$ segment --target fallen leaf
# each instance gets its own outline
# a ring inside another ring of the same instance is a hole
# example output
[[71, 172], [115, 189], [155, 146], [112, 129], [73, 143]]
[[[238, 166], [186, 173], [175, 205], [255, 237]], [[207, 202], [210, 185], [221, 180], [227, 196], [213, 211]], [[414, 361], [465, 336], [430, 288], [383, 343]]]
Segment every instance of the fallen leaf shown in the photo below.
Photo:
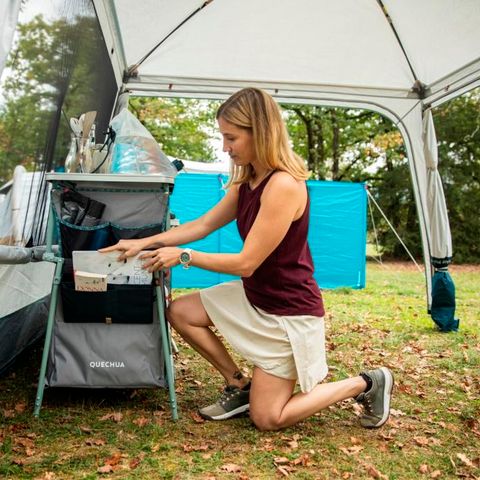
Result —
[[297, 458], [290, 463], [294, 465], [299, 465], [308, 466], [311, 464], [309, 455], [307, 454], [302, 454]]
[[85, 440], [85, 444], [88, 446], [102, 446], [106, 444], [106, 441], [102, 439], [96, 439], [90, 438]]
[[229, 464], [225, 464], [220, 467], [222, 471], [224, 471], [228, 473], [237, 473], [241, 471], [241, 467], [237, 465], [232, 463], [227, 463]]
[[420, 464], [419, 471], [420, 473], [424, 474], [428, 473], [429, 469], [428, 465], [426, 464], [422, 464], [421, 466]]
[[435, 479], [436, 478], [442, 477], [441, 476], [442, 474], [440, 470], [435, 470], [435, 471], [431, 473], [430, 477]]
[[429, 440], [425, 437], [414, 437], [414, 440], [417, 445], [422, 446], [428, 446], [429, 442]]
[[192, 411], [190, 414], [191, 417], [195, 423], [204, 423], [205, 421], [196, 411]]
[[115, 412], [104, 415], [100, 419], [100, 421], [112, 420], [113, 421], [116, 423], [120, 423], [123, 419], [123, 414], [120, 412]]
[[183, 447], [183, 451], [189, 453], [187, 452], [196, 451], [205, 451], [209, 449], [209, 446], [207, 445], [194, 446], [192, 445], [184, 444]]
[[116, 452], [110, 457], [105, 460], [105, 464], [113, 466], [118, 465], [121, 460], [122, 456], [120, 452]]
[[362, 449], [363, 451], [364, 447], [359, 445], [353, 445], [355, 446], [347, 447], [340, 447], [340, 450], [344, 453], [350, 456], [353, 455], [358, 454]]
[[470, 467], [475, 467], [475, 466], [472, 462], [465, 454], [461, 453], [457, 453], [456, 456], [461, 462]]
[[149, 424], [150, 423], [150, 419], [147, 418], [142, 416], [133, 420], [132, 423], [133, 423], [140, 427], [143, 427]]
[[80, 426], [79, 428], [81, 432], [86, 433], [88, 434], [92, 432], [92, 429], [90, 427], [84, 426]]
[[35, 477], [35, 480], [54, 480], [56, 477], [54, 473], [55, 472], [48, 471], [46, 472], [44, 472], [42, 476]]
[[289, 476], [289, 472], [288, 471], [285, 467], [281, 466], [277, 466], [277, 471], [284, 476], [288, 477]]
[[129, 463], [129, 467], [130, 469], [134, 469], [141, 463], [141, 459], [137, 457], [135, 458], [133, 458]]
[[97, 469], [97, 473], [105, 474], [106, 473], [111, 473], [115, 470], [114, 469], [112, 465], [103, 465]]
[[274, 463], [277, 465], [287, 464], [291, 462], [290, 461], [287, 457], [275, 457], [274, 459]]
[[20, 402], [16, 404], [14, 408], [16, 413], [23, 413], [25, 411], [26, 407], [26, 403], [24, 402]]
[[384, 480], [388, 480], [388, 477], [379, 471], [372, 465], [366, 465], [366, 470], [369, 475], [374, 478]]

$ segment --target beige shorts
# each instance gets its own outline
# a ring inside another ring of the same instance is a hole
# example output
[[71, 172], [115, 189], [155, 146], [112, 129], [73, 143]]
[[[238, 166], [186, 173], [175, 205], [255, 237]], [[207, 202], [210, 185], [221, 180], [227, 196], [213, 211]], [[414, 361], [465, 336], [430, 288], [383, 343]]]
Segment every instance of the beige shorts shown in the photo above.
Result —
[[255, 366], [270, 374], [287, 379], [297, 379], [302, 392], [308, 392], [327, 376], [328, 370], [326, 361], [324, 323], [323, 318], [309, 315], [285, 316], [270, 314], [251, 305], [245, 294], [242, 281], [236, 280], [208, 288], [200, 291], [200, 297], [204, 307], [213, 324], [234, 349]]

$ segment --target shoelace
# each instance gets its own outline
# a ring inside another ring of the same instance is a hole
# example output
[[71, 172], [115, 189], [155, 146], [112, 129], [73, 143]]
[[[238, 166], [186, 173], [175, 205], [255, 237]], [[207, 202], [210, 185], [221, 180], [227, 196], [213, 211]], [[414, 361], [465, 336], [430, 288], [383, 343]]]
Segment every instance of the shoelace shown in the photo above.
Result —
[[223, 406], [230, 400], [241, 393], [240, 389], [236, 388], [231, 388], [227, 386], [224, 390], [221, 397], [220, 398], [219, 403]]
[[372, 401], [369, 397], [365, 396], [363, 396], [363, 398], [357, 401], [363, 405], [364, 409], [367, 414], [372, 413], [373, 413], [372, 406]]

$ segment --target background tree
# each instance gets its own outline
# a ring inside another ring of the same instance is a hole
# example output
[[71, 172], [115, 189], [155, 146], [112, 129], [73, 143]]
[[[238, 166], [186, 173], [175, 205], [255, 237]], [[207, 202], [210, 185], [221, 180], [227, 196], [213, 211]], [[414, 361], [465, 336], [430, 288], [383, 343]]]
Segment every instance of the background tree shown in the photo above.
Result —
[[[99, 103], [108, 103], [108, 97], [114, 98], [116, 93], [104, 78], [100, 80], [98, 62], [97, 49], [101, 36], [97, 23], [92, 16], [78, 15], [74, 19], [46, 22], [40, 14], [27, 23], [18, 25], [18, 39], [7, 61], [7, 67], [13, 72], [5, 78], [2, 87], [3, 104], [0, 109], [0, 130], [3, 134], [0, 144], [0, 182], [9, 179], [15, 166], [21, 164], [31, 170], [45, 161], [46, 148], [55, 142], [55, 149], [52, 155], [50, 169], [63, 165], [70, 141], [69, 117], [78, 115], [89, 110], [96, 110]], [[108, 123], [110, 112], [98, 112], [104, 117], [103, 124]], [[60, 123], [56, 129], [53, 124], [54, 120]], [[58, 119], [60, 108], [64, 114]]]
[[434, 110], [434, 118], [439, 149], [439, 168], [442, 178], [446, 199], [452, 233], [454, 261], [459, 263], [463, 262], [480, 263], [480, 246], [478, 240], [480, 234], [480, 87], [473, 91], [449, 102]]
[[216, 130], [215, 115], [219, 102], [210, 102], [203, 100], [191, 99], [135, 97], [130, 99], [129, 105], [130, 109], [150, 132], [160, 145], [165, 154], [182, 159], [189, 159], [210, 162], [215, 160], [215, 151], [212, 140]]

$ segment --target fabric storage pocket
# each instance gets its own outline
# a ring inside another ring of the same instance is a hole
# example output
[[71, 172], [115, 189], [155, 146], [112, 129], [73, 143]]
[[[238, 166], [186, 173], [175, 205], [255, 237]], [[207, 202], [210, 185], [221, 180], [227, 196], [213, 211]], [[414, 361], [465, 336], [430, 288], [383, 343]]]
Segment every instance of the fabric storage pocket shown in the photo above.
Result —
[[107, 298], [107, 310], [111, 315], [112, 323], [135, 324], [145, 324], [152, 323], [153, 317], [153, 306], [154, 298], [152, 285], [108, 285]]
[[112, 236], [110, 224], [106, 223], [97, 226], [87, 227], [73, 225], [63, 221], [59, 221], [61, 244], [61, 253], [63, 258], [72, 258], [72, 252], [78, 250], [86, 250], [93, 251], [117, 243]]
[[163, 224], [155, 224], [147, 225], [139, 227], [124, 227], [115, 224], [111, 224], [111, 228], [113, 243], [115, 243], [122, 239], [138, 239], [148, 237], [162, 232], [165, 230]]
[[122, 324], [112, 325], [102, 324], [66, 323], [56, 321], [54, 327], [46, 377], [48, 387], [107, 388], [165, 387], [165, 372], [159, 321], [147, 325], [134, 325]]
[[106, 323], [107, 313], [106, 309], [107, 303], [107, 292], [88, 292], [76, 291], [73, 282], [61, 282], [61, 292], [64, 321], [70, 323]]
[[62, 282], [61, 289], [64, 323], [101, 323], [148, 324], [153, 322], [153, 306], [154, 298], [152, 285], [116, 285], [108, 284], [106, 292], [90, 292], [76, 291], [73, 282]]

